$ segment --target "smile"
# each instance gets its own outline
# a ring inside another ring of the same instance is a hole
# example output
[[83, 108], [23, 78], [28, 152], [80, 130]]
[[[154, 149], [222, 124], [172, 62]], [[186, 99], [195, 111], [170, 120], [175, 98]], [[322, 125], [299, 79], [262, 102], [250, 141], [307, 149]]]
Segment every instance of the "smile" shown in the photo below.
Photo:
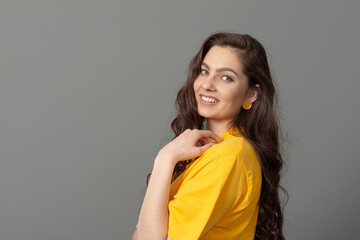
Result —
[[201, 96], [201, 99], [205, 102], [212, 103], [216, 103], [220, 101], [214, 98], [203, 96]]

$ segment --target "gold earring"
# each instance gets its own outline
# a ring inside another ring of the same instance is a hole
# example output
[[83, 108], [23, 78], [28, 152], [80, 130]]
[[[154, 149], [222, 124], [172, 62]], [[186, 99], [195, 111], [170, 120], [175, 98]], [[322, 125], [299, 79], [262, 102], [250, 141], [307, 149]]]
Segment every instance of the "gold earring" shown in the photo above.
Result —
[[242, 108], [246, 110], [247, 110], [251, 109], [252, 105], [252, 102], [249, 100], [244, 100], [242, 104]]

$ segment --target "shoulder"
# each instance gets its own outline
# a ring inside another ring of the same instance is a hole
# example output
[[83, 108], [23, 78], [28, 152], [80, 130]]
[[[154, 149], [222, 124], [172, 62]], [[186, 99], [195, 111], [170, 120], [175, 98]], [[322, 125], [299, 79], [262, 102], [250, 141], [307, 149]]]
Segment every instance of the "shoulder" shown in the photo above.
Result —
[[235, 162], [241, 166], [247, 171], [254, 172], [255, 175], [261, 174], [260, 169], [261, 169], [259, 159], [257, 154], [254, 148], [250, 142], [246, 138], [241, 135], [230, 135], [230, 134], [224, 138], [222, 142], [217, 144], [209, 149], [204, 153], [204, 160], [211, 161], [216, 161], [217, 159], [221, 159], [225, 160], [229, 164], [234, 164]]
[[256, 152], [254, 148], [248, 140], [244, 137], [240, 135], [230, 135], [225, 137], [222, 142], [217, 144], [206, 151], [205, 154], [207, 154], [219, 157], [222, 156], [231, 156], [243, 158], [245, 157], [249, 158], [257, 158], [257, 156]]

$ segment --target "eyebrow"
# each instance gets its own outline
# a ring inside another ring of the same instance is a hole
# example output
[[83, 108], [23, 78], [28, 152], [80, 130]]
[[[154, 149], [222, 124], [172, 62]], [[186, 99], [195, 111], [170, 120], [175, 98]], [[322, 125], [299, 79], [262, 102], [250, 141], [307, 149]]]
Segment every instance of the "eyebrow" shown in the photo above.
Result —
[[[233, 72], [237, 77], [238, 75], [233, 69], [229, 68], [225, 68], [227, 67], [223, 68], [216, 69], [216, 72], [228, 71]], [[202, 64], [205, 68], [210, 69], [210, 68], [207, 64], [203, 62]]]

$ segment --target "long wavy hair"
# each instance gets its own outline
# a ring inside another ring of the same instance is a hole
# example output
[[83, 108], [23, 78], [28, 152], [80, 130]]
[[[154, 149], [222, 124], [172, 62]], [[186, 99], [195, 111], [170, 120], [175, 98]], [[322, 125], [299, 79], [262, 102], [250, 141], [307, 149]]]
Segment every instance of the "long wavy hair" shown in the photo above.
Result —
[[[187, 80], [178, 93], [176, 100], [177, 117], [171, 122], [171, 127], [176, 137], [187, 129], [200, 129], [204, 119], [198, 114], [196, 101], [193, 86], [194, 82], [200, 73], [203, 60], [208, 51], [214, 46], [230, 47], [238, 52], [240, 60], [243, 66], [243, 73], [247, 76], [249, 88], [256, 88], [257, 83], [260, 87], [257, 98], [250, 110], [244, 110], [240, 109], [237, 115], [231, 123], [231, 127], [236, 127], [242, 130], [242, 134], [253, 146], [259, 158], [262, 172], [262, 182], [261, 193], [259, 201], [259, 210], [258, 219], [255, 232], [255, 239], [272, 240], [285, 239], [283, 233], [283, 218], [282, 207], [279, 195], [279, 190], [282, 190], [287, 197], [286, 191], [280, 186], [280, 179], [283, 162], [280, 150], [279, 141], [279, 126], [275, 111], [276, 100], [275, 89], [271, 76], [266, 53], [264, 47], [255, 39], [249, 35], [225, 32], [220, 32], [212, 35], [207, 38], [202, 45], [199, 51], [192, 59], [189, 66]], [[172, 182], [185, 170], [190, 161], [181, 161], [176, 164], [173, 173]]]

